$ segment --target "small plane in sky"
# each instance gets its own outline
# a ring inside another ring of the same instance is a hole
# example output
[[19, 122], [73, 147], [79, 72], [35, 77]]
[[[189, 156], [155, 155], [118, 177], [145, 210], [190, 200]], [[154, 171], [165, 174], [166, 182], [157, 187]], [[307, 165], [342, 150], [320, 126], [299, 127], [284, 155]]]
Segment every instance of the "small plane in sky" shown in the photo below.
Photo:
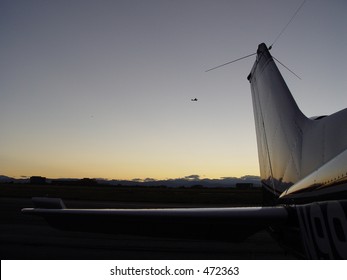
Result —
[[198, 99], [197, 98], [193, 98], [193, 99], [190, 100], [194, 102], [198, 101]]
[[247, 78], [250, 83], [255, 121], [261, 180], [264, 192], [264, 207], [242, 207], [146, 209], [68, 209], [60, 198], [33, 198], [35, 208], [23, 208], [22, 213], [42, 216], [52, 225], [58, 228], [68, 230], [105, 232], [166, 237], [225, 240], [232, 242], [239, 242], [258, 231], [267, 229], [280, 244], [292, 250], [302, 257], [313, 259], [347, 259], [347, 108], [331, 115], [311, 118], [306, 117], [298, 107], [265, 43], [258, 45], [256, 60]]

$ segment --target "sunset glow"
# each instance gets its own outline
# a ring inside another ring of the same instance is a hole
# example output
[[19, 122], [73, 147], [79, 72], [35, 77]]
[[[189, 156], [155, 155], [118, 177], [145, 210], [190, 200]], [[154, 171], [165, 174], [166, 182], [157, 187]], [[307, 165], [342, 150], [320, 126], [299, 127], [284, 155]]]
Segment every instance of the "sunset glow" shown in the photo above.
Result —
[[[113, 179], [154, 178], [158, 179], [177, 178], [197, 174], [204, 178], [217, 178], [230, 176], [259, 175], [258, 159], [250, 89], [246, 78], [254, 62], [254, 57], [205, 74], [206, 69], [254, 52], [260, 42], [271, 43], [301, 1], [135, 1], [129, 1], [4, 1], [0, 4], [1, 38], [0, 55], [2, 63], [0, 79], [0, 175], [15, 177], [38, 175], [50, 178], [102, 178]], [[327, 114], [346, 107], [347, 102], [345, 73], [347, 37], [346, 1], [309, 1], [300, 12], [294, 22], [273, 48], [273, 55], [303, 77], [300, 81], [284, 68], [280, 69], [299, 106], [307, 116]]]

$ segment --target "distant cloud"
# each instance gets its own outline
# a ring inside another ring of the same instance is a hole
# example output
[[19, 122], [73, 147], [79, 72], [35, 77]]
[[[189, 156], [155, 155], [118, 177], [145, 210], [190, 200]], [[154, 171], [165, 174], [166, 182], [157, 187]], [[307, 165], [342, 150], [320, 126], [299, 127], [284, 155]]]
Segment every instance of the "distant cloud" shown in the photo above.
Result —
[[200, 176], [198, 175], [188, 175], [190, 176], [185, 176], [184, 179], [191, 180], [200, 180]]
[[234, 180], [239, 178], [236, 177], [222, 177], [219, 179], [224, 180]]
[[250, 175], [246, 175], [244, 176], [243, 176], [239, 179], [246, 180], [260, 180], [260, 176]]
[[152, 182], [157, 180], [153, 178], [152, 178], [147, 178], [142, 181], [144, 182]]
[[130, 181], [137, 182], [142, 182], [142, 179], [138, 178], [135, 178]]

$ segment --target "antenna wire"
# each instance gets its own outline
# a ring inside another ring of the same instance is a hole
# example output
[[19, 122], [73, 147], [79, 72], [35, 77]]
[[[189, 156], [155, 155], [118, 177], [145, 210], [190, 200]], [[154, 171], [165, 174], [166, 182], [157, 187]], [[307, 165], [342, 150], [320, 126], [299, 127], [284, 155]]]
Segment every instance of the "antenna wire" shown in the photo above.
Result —
[[284, 32], [286, 29], [290, 24], [298, 13], [303, 6], [307, 0], [304, 0], [293, 15], [289, 21], [282, 30], [279, 34], [275, 39], [273, 43], [270, 45], [269, 49], [273, 48], [272, 47]]

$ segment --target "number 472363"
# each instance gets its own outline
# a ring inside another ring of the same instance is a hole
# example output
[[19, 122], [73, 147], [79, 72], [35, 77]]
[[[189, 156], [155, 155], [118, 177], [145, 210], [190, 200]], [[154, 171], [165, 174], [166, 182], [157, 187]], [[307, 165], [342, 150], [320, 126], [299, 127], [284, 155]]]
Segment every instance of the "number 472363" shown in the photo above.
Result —
[[209, 275], [239, 275], [239, 267], [206, 267], [203, 271], [204, 274]]

